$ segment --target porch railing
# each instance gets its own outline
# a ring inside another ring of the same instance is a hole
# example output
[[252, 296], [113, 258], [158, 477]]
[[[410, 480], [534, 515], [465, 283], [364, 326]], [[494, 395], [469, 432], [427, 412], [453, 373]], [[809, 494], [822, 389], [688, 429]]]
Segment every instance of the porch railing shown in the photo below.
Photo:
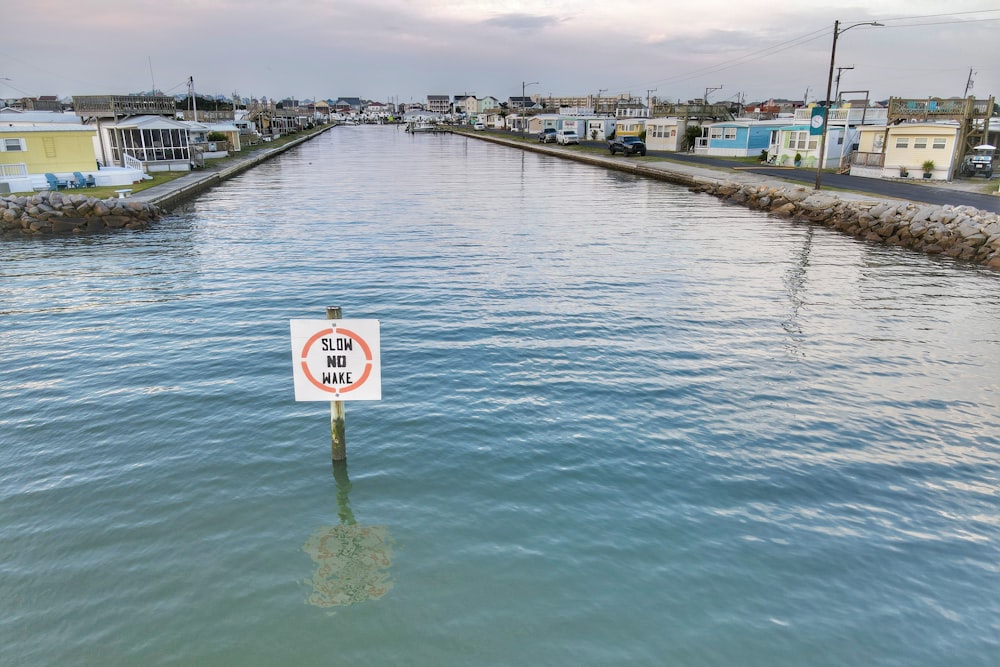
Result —
[[[879, 125], [886, 123], [888, 115], [888, 110], [884, 108], [868, 108], [851, 107], [847, 108], [834, 108], [830, 110], [830, 123], [838, 125], [848, 124], [853, 125], [861, 123]], [[808, 123], [811, 118], [812, 108], [800, 108], [795, 110], [794, 119], [796, 123]]]
[[884, 166], [885, 155], [881, 153], [862, 152], [856, 151], [850, 155], [850, 162], [851, 166], [865, 167], [870, 168], [880, 168]]
[[142, 161], [131, 155], [126, 152], [123, 156], [123, 166], [141, 171], [143, 171], [143, 165]]

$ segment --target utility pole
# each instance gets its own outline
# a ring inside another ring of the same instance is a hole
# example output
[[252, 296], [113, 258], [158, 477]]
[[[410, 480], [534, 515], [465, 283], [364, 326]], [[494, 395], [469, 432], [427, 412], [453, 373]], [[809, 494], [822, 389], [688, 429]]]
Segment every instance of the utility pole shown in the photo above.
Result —
[[647, 89], [647, 106], [649, 110], [650, 117], [652, 117], [652, 109], [653, 107], [651, 93], [653, 92], [657, 92], [657, 89]]
[[835, 92], [833, 100], [839, 100], [839, 89], [841, 76], [841, 72], [845, 70], [853, 70], [855, 66], [851, 66], [843, 67], [836, 67], [837, 72], [835, 80]]
[[607, 89], [599, 89], [597, 95], [597, 99], [594, 110], [596, 116], [600, 114], [598, 110], [600, 105], [601, 94], [607, 91]]
[[720, 90], [724, 87], [720, 83], [720, 86], [716, 87], [706, 87], [703, 99], [703, 102], [707, 107], [708, 103], [708, 95], [712, 92]]
[[196, 100], [194, 91], [193, 76], [189, 76], [188, 86], [189, 96], [191, 102], [193, 113], [193, 118], [194, 122], [197, 122], [197, 115]]
[[962, 98], [968, 98], [969, 92], [973, 87], [974, 85], [973, 77], [974, 73], [973, 68], [970, 67], [970, 71], [968, 76], [964, 94]]

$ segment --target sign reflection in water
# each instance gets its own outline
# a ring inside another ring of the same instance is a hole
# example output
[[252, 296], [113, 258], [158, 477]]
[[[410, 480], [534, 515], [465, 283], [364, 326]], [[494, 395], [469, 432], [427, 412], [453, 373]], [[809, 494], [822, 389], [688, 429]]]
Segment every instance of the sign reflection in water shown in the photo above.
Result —
[[365, 526], [357, 523], [349, 504], [349, 493], [351, 488], [346, 461], [335, 461], [333, 471], [336, 482], [339, 524], [320, 528], [313, 532], [303, 547], [317, 565], [314, 575], [304, 582], [313, 587], [306, 600], [308, 604], [323, 607], [346, 606], [383, 597], [393, 586], [390, 576], [392, 539], [386, 526]]

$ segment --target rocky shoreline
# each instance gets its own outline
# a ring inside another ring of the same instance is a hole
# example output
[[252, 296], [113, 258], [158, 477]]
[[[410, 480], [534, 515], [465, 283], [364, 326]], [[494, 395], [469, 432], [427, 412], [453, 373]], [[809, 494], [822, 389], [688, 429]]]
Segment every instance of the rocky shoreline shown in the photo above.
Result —
[[32, 195], [9, 196], [0, 200], [0, 233], [9, 234], [14, 233], [30, 235], [38, 235], [68, 233], [90, 233], [101, 232], [111, 229], [142, 229], [160, 218], [161, 212], [157, 206], [149, 203], [127, 199], [100, 199], [81, 194], [45, 190]]
[[708, 193], [732, 203], [767, 212], [780, 217], [823, 224], [864, 241], [898, 246], [934, 255], [938, 254], [1000, 270], [1000, 215], [966, 206], [932, 206], [903, 201], [859, 201], [842, 199], [833, 194], [813, 191], [800, 187], [787, 187], [762, 184], [741, 184], [729, 182], [702, 182], [690, 187], [691, 191]]

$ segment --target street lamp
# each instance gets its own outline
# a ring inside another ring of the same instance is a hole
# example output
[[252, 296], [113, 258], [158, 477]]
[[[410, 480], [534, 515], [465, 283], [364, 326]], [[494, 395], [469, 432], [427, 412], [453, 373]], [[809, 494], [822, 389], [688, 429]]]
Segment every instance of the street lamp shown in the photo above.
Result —
[[830, 65], [825, 104], [825, 117], [823, 121], [822, 131], [819, 149], [819, 159], [815, 182], [815, 190], [820, 190], [825, 156], [825, 149], [830, 116], [831, 95], [837, 40], [839, 35], [852, 28], [864, 25], [881, 27], [885, 25], [874, 21], [857, 23], [841, 29], [839, 20], [836, 20], [834, 26]]
[[521, 111], [521, 124], [520, 122], [521, 128], [522, 139], [524, 139], [525, 131], [525, 116], [524, 109], [525, 87], [532, 85], [538, 85], [540, 82], [526, 82], [528, 83], [522, 81]]

